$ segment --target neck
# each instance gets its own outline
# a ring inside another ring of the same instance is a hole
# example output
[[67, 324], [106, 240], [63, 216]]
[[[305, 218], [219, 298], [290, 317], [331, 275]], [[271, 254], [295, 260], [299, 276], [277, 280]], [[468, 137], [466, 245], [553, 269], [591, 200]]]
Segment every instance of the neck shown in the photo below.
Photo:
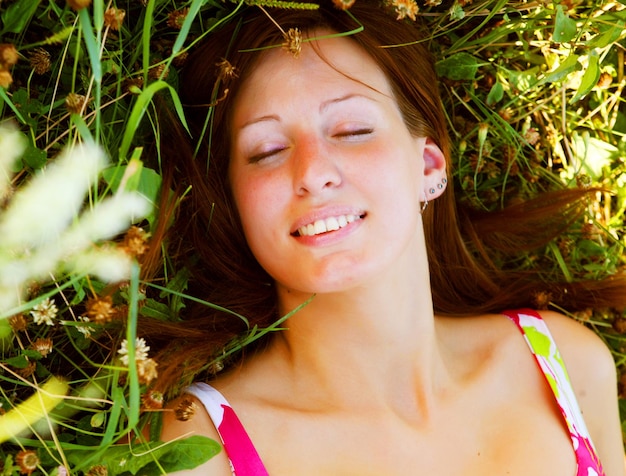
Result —
[[[428, 413], [428, 408], [436, 401], [438, 392], [445, 384], [447, 374], [433, 314], [427, 268], [414, 267], [411, 269], [426, 269], [425, 273], [402, 274], [403, 279], [395, 279], [391, 276], [377, 279], [374, 285], [365, 284], [344, 292], [318, 295], [286, 323], [287, 330], [277, 338], [268, 355], [274, 355], [294, 386], [293, 391], [300, 395], [315, 389], [320, 405], [344, 405], [350, 408], [363, 407], [369, 411], [384, 407], [393, 411], [421, 418]], [[284, 311], [292, 310], [311, 296], [284, 291], [279, 295]], [[400, 394], [405, 396], [403, 401], [398, 400]], [[407, 395], [413, 401], [406, 401]]]

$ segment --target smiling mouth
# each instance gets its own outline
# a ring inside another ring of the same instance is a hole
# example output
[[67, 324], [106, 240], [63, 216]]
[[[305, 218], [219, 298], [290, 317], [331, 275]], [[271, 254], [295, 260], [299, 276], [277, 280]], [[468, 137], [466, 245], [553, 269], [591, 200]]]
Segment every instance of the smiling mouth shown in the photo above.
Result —
[[302, 226], [291, 235], [295, 236], [314, 236], [338, 230], [345, 227], [351, 223], [364, 218], [366, 214], [359, 215], [349, 214], [347, 215], [340, 215], [318, 220], [312, 223]]

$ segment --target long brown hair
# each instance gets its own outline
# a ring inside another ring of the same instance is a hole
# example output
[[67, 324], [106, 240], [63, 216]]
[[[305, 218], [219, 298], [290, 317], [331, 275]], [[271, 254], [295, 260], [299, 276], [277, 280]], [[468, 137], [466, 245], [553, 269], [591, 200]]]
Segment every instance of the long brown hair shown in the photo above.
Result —
[[[167, 186], [175, 185], [179, 194], [191, 188], [182, 201], [175, 222], [168, 235], [169, 253], [187, 266], [191, 274], [189, 293], [244, 316], [249, 322], [204, 305], [189, 303], [182, 323], [143, 322], [143, 329], [161, 349], [159, 386], [163, 389], [184, 385], [201, 371], [212, 370], [208, 364], [222, 354], [227, 345], [253, 327], [265, 328], [278, 319], [276, 298], [272, 280], [257, 262], [247, 245], [232, 198], [228, 178], [231, 104], [239, 88], [259, 60], [265, 47], [282, 45], [285, 31], [297, 27], [305, 37], [313, 31], [323, 29], [345, 34], [362, 27], [362, 31], [347, 37], [367, 51], [388, 78], [406, 123], [413, 135], [429, 137], [442, 149], [451, 171], [450, 144], [433, 61], [417, 25], [385, 14], [377, 0], [357, 0], [349, 14], [338, 10], [327, 0], [316, 10], [291, 10], [251, 7], [221, 29], [208, 36], [189, 58], [181, 80], [180, 95], [186, 109], [192, 140], [176, 120], [164, 110], [161, 117], [167, 128], [167, 138], [162, 145]], [[590, 307], [626, 306], [626, 283], [623, 277], [589, 283], [547, 283], [540, 269], [522, 272], [503, 270], [495, 256], [506, 256], [544, 244], [569, 226], [583, 211], [586, 192], [582, 190], [564, 190], [493, 213], [479, 213], [462, 209], [455, 199], [454, 188], [451, 183], [447, 191], [427, 208], [423, 217], [430, 268], [434, 310], [438, 314], [467, 315], [533, 305], [533, 296], [547, 289], [556, 303], [572, 310]]]

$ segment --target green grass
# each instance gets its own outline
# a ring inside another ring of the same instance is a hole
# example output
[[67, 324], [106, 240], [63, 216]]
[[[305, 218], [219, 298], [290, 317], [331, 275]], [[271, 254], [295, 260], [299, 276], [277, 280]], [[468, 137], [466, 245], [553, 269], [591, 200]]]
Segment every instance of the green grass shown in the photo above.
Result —
[[[428, 24], [454, 147], [454, 182], [462, 200], [479, 209], [494, 209], [515, 198], [528, 198], [559, 185], [604, 187], [613, 193], [599, 194], [579, 227], [541, 251], [520, 256], [517, 265], [521, 267], [540, 261], [548, 274], [571, 279], [603, 277], [624, 269], [624, 213], [626, 209], [626, 120], [623, 94], [626, 5], [616, 1], [570, 3], [485, 1], [420, 5], [420, 16]], [[15, 45], [20, 57], [15, 65], [6, 64], [0, 72], [9, 72], [13, 83], [0, 90], [0, 115], [16, 122], [27, 147], [14, 169], [12, 192], [18, 197], [28, 179], [66, 147], [80, 140], [101, 145], [112, 161], [90, 189], [83, 208], [88, 211], [121, 188], [156, 199], [160, 182], [159, 163], [142, 156], [142, 145], [160, 136], [152, 101], [156, 94], [167, 94], [184, 122], [177, 91], [178, 68], [188, 49], [208, 35], [217, 24], [237, 16], [244, 4], [226, 1], [134, 0], [111, 2], [94, 0], [92, 6], [77, 12], [61, 0], [4, 0], [0, 8], [0, 43]], [[109, 474], [134, 474], [142, 467], [154, 474], [174, 470], [180, 452], [187, 453], [190, 466], [210, 457], [216, 449], [205, 441], [189, 440], [163, 447], [150, 443], [142, 446], [112, 445], [153, 415], [140, 409], [147, 387], [134, 363], [138, 313], [161, 319], [176, 319], [185, 299], [186, 277], [164, 263], [165, 277], [158, 283], [146, 283], [160, 298], [149, 298], [134, 266], [128, 286], [112, 292], [97, 279], [60, 268], [54, 276], [31, 283], [20, 307], [0, 311], [0, 404], [6, 413], [27, 399], [53, 375], [64, 376], [70, 389], [45, 419], [33, 424], [15, 439], [0, 442], [0, 467], [5, 475], [18, 474], [17, 455], [35, 450], [41, 463], [33, 474], [58, 474], [61, 465], [75, 474], [97, 474], [98, 465], [108, 465]], [[620, 376], [626, 367], [626, 319], [619, 310], [605, 309], [574, 314], [599, 334], [613, 351]], [[59, 311], [52, 326], [35, 324], [29, 312], [45, 296], [53, 298]], [[254, 328], [227, 352], [234, 352], [269, 330]], [[121, 365], [117, 352], [124, 338], [129, 345], [129, 366]], [[50, 338], [53, 351], [44, 356], [33, 343]], [[153, 220], [150, 215], [140, 224], [148, 233]], [[126, 11], [117, 21], [112, 7]], [[621, 400], [626, 422], [626, 400]], [[13, 199], [3, 198], [5, 209]]]

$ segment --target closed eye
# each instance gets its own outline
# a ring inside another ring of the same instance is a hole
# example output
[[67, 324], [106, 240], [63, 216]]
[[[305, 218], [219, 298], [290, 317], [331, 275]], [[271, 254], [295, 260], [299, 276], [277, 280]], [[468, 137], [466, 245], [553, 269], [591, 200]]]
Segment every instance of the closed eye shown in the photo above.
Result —
[[360, 129], [349, 130], [336, 133], [334, 137], [348, 139], [352, 138], [357, 139], [364, 136], [374, 133], [374, 128], [358, 128]]
[[286, 149], [285, 147], [280, 147], [278, 148], [272, 149], [258, 153], [253, 155], [248, 159], [248, 163], [252, 164], [260, 162], [265, 159], [269, 158], [278, 154]]

